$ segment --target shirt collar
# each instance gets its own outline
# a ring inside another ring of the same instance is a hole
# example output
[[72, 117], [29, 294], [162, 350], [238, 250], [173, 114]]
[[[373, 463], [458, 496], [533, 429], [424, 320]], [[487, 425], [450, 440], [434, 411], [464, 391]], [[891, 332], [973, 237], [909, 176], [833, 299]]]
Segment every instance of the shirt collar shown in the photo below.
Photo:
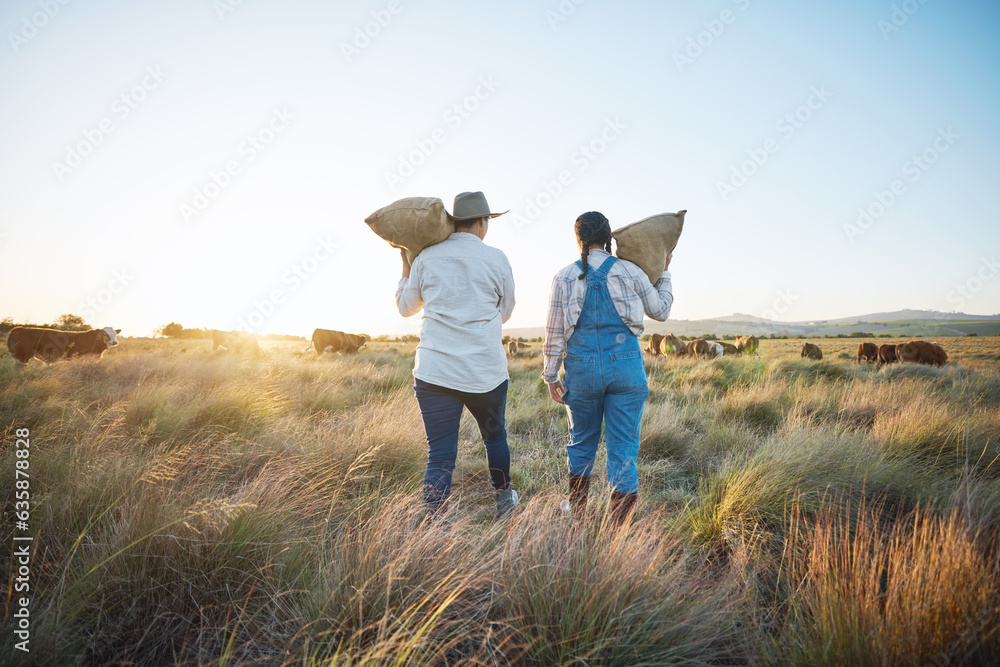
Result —
[[601, 248], [600, 249], [596, 248], [592, 248], [589, 252], [588, 257], [594, 256], [603, 257], [607, 257], [611, 255], [605, 249]]
[[469, 232], [454, 232], [449, 236], [449, 240], [473, 241], [484, 242], [478, 236]]

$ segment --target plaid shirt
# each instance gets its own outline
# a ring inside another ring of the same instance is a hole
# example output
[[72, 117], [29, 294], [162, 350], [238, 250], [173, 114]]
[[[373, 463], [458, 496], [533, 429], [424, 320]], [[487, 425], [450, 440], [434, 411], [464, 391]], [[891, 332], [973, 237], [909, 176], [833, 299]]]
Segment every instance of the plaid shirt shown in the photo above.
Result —
[[[670, 273], [665, 271], [654, 287], [641, 269], [631, 262], [619, 259], [608, 272], [607, 283], [609, 295], [624, 324], [638, 337], [643, 331], [643, 313], [658, 321], [665, 321], [669, 315], [673, 299]], [[582, 309], [587, 289], [587, 281], [578, 279], [582, 272], [575, 262], [558, 272], [552, 282], [546, 327], [546, 335], [542, 350], [544, 358], [543, 378], [547, 384], [558, 382], [558, 373], [567, 344], [574, 331]], [[591, 271], [599, 268], [611, 254], [601, 249], [591, 249], [588, 256], [588, 265]]]

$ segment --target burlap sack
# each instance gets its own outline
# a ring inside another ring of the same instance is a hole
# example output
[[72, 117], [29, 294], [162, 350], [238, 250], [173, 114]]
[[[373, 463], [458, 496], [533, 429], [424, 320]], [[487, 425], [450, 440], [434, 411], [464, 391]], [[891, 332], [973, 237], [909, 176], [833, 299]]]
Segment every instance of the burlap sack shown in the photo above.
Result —
[[655, 215], [631, 224], [612, 232], [616, 245], [616, 256], [634, 263], [644, 271], [654, 285], [663, 272], [667, 254], [674, 250], [682, 231], [686, 209], [674, 213], [667, 213]]
[[455, 230], [454, 224], [449, 218], [441, 198], [410, 197], [398, 200], [368, 216], [365, 221], [378, 236], [389, 242], [391, 246], [404, 249], [410, 264], [423, 249], [447, 239]]

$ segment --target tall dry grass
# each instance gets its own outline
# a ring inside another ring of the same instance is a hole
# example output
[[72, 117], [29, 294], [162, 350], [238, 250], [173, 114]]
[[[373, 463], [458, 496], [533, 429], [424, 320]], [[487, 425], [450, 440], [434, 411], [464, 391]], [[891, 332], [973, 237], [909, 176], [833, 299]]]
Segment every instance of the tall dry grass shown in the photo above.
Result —
[[[512, 358], [507, 419], [515, 484], [525, 501], [512, 524], [495, 525], [483, 447], [471, 417], [463, 420], [449, 523], [423, 523], [419, 491], [426, 454], [422, 426], [411, 388], [412, 346], [375, 345], [355, 357], [318, 356], [293, 344], [268, 346], [259, 356], [237, 357], [191, 342], [127, 340], [102, 358], [20, 368], [0, 352], [0, 494], [8, 517], [13, 501], [13, 429], [32, 429], [32, 651], [25, 664], [359, 665], [364, 664], [987, 664], [998, 652], [997, 534], [1000, 529], [1000, 355], [983, 340], [954, 341], [946, 368], [859, 366], [833, 348], [823, 361], [800, 360], [795, 341], [763, 341], [761, 359], [652, 359], [640, 454], [641, 498], [634, 525], [617, 532], [606, 521], [608, 493], [600, 456], [587, 520], [571, 521], [556, 508], [565, 490], [566, 413], [547, 397], [537, 357]], [[12, 656], [14, 636], [5, 631], [1, 651]], [[0, 538], [10, 543], [11, 523], [5, 522]]]

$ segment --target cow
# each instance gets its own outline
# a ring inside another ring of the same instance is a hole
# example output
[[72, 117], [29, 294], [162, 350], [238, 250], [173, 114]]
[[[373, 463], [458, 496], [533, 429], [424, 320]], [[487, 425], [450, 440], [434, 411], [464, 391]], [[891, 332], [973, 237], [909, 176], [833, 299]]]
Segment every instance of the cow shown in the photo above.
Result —
[[678, 337], [671, 333], [661, 337], [659, 349], [662, 355], [685, 355], [687, 352], [686, 344]]
[[823, 354], [819, 347], [813, 343], [804, 342], [803, 345], [800, 356], [803, 358], [809, 358], [818, 360], [822, 358]]
[[720, 342], [717, 344], [721, 345], [723, 352], [722, 351], [723, 356], [736, 356], [741, 354], [741, 352], [735, 345], [725, 342]]
[[524, 351], [526, 354], [532, 347], [526, 343], [515, 340], [510, 340], [507, 344], [507, 351], [510, 356], [514, 356]]
[[740, 353], [749, 354], [754, 354], [759, 356], [759, 341], [755, 336], [751, 335], [749, 336], [737, 336], [735, 346]]
[[913, 362], [938, 366], [943, 366], [947, 360], [947, 354], [939, 344], [925, 341], [909, 341], [897, 345], [895, 351], [897, 360], [901, 362]]
[[723, 349], [721, 345], [713, 341], [707, 341], [703, 339], [697, 339], [688, 343], [686, 347], [687, 354], [693, 355], [699, 357], [708, 358], [722, 356]]
[[896, 345], [890, 344], [883, 344], [879, 347], [878, 358], [878, 362], [880, 366], [898, 361], [896, 354]]
[[339, 352], [346, 354], [355, 354], [367, 345], [367, 338], [360, 335], [351, 334], [335, 330], [329, 330], [316, 328], [311, 336], [312, 346], [319, 356], [328, 350], [332, 353]]
[[99, 357], [109, 348], [118, 344], [117, 335], [122, 330], [109, 327], [79, 332], [65, 331], [47, 328], [17, 326], [10, 331], [7, 338], [7, 348], [19, 362], [26, 364], [34, 357], [46, 363], [52, 363], [60, 359], [88, 355], [95, 355]]
[[863, 360], [869, 363], [873, 363], [878, 360], [879, 352], [879, 348], [875, 343], [869, 342], [859, 343], [857, 351], [857, 363], [860, 364]]
[[648, 349], [648, 352], [653, 356], [659, 356], [661, 353], [660, 344], [665, 337], [657, 333], [650, 334]]
[[232, 352], [260, 352], [259, 342], [254, 334], [246, 332], [225, 332], [217, 330], [212, 331], [213, 352], [221, 348], [225, 349]]

